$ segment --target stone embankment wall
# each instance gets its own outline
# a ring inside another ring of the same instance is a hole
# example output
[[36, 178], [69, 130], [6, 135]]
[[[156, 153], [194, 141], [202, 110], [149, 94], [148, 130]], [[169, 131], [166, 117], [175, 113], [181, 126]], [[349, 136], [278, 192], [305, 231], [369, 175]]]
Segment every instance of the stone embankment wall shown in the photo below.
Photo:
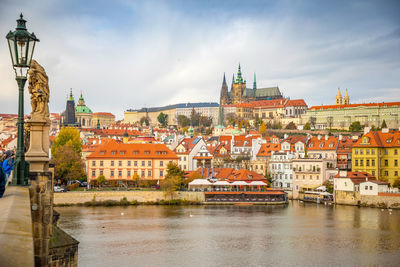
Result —
[[[81, 204], [95, 200], [98, 201], [103, 201], [110, 200], [119, 201], [125, 197], [128, 201], [149, 202], [154, 202], [164, 200], [169, 200], [170, 196], [164, 192], [160, 191], [99, 191], [85, 192], [79, 191], [81, 192], [74, 192], [54, 193], [54, 205], [72, 205]], [[189, 201], [205, 201], [205, 197], [203, 192], [174, 192], [174, 199], [179, 199]]]
[[362, 195], [358, 192], [336, 191], [334, 197], [335, 195], [336, 204], [355, 205], [378, 207], [396, 208], [400, 208], [400, 194], [381, 193], [377, 196], [373, 195]]

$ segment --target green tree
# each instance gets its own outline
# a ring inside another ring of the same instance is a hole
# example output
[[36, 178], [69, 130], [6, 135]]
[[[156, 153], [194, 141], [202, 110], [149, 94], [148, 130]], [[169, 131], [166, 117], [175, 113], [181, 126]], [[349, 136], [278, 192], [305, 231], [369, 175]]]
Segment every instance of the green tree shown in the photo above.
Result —
[[384, 128], [387, 128], [387, 125], [385, 120], [383, 120], [381, 126], [382, 130]]
[[190, 121], [191, 122], [189, 118], [184, 115], [178, 115], [177, 120], [178, 124], [182, 127], [186, 127], [190, 125]]
[[268, 170], [266, 170], [265, 173], [264, 177], [267, 179], [268, 186], [271, 186], [273, 184], [274, 180], [270, 173], [269, 174]]
[[106, 181], [106, 179], [104, 175], [99, 175], [96, 180], [99, 186], [102, 186]]
[[332, 194], [334, 190], [332, 182], [331, 182], [328, 180], [326, 180], [323, 185], [326, 187], [327, 192], [331, 193]]
[[316, 117], [313, 117], [313, 116], [309, 118], [309, 123], [311, 127], [315, 129], [316, 121]]
[[200, 116], [199, 123], [199, 125], [206, 127], [210, 127], [212, 123], [212, 118], [210, 117], [204, 116]]
[[304, 125], [303, 129], [306, 130], [311, 130], [311, 127], [309, 122], [308, 122]]
[[51, 148], [52, 155], [54, 155], [57, 150], [67, 144], [71, 145], [73, 150], [79, 155], [81, 154], [82, 147], [82, 143], [80, 138], [80, 134], [78, 130], [78, 129], [70, 127], [65, 127], [60, 130], [60, 131], [56, 137]]
[[52, 160], [55, 166], [55, 176], [63, 181], [63, 183], [67, 183], [70, 184], [70, 182], [75, 180], [79, 180], [85, 175], [84, 168], [84, 164], [82, 160], [80, 155], [75, 151], [73, 147], [72, 142], [67, 142], [66, 144], [56, 149], [53, 155]]
[[162, 111], [158, 116], [157, 119], [159, 123], [160, 123], [162, 127], [166, 127], [168, 124], [168, 115], [163, 113]]
[[184, 177], [184, 172], [176, 163], [170, 162], [167, 166], [167, 173], [165, 177], [166, 178], [174, 176], [180, 177], [180, 179], [183, 179]]
[[349, 127], [349, 131], [354, 132], [358, 132], [362, 130], [362, 127], [359, 121], [356, 121], [352, 123]]
[[295, 124], [293, 123], [295, 122], [291, 122], [284, 128], [292, 130], [296, 130], [297, 128]]
[[236, 121], [236, 117], [235, 113], [229, 113], [227, 114], [225, 119], [228, 124], [229, 125], [233, 126], [234, 125]]
[[160, 183], [160, 185], [165, 194], [171, 198], [169, 199], [174, 199], [175, 193], [181, 187], [182, 179], [178, 176], [168, 176], [170, 177], [165, 177]]

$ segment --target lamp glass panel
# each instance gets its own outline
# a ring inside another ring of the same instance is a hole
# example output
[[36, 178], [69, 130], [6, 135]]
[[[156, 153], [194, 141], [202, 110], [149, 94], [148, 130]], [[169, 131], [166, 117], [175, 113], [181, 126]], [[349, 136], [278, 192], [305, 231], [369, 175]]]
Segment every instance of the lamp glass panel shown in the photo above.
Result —
[[16, 63], [16, 55], [14, 38], [9, 38], [8, 41], [9, 48], [11, 56], [12, 62], [13, 67]]
[[36, 42], [35, 41], [31, 39], [28, 44], [27, 57], [27, 65], [30, 66], [31, 60], [33, 55], [34, 47]]
[[17, 64], [22, 65], [27, 65], [26, 51], [28, 42], [28, 38], [24, 37], [17, 37], [17, 45], [18, 55], [17, 53], [18, 59]]

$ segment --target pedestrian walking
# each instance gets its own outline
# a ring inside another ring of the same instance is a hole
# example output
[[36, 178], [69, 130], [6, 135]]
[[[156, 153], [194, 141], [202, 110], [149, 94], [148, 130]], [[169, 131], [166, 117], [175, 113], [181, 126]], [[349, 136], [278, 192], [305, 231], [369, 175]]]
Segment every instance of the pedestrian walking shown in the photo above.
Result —
[[2, 168], [5, 174], [6, 178], [6, 182], [7, 182], [10, 176], [11, 172], [13, 169], [14, 160], [14, 156], [12, 152], [9, 149], [5, 154], [5, 158], [3, 162]]
[[6, 183], [6, 176], [2, 167], [1, 165], [0, 168], [0, 197], [1, 199], [5, 191]]

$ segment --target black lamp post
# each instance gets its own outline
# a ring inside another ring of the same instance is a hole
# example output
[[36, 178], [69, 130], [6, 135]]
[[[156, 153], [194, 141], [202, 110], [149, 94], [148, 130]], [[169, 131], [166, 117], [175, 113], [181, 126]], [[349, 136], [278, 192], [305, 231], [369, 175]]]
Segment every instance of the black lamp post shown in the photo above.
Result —
[[16, 158], [15, 157], [13, 176], [12, 185], [28, 185], [29, 165], [25, 162], [24, 141], [24, 88], [36, 41], [39, 41], [33, 33], [29, 33], [26, 28], [26, 21], [21, 13], [20, 17], [17, 21], [17, 26], [14, 32], [10, 31], [5, 38], [7, 38], [13, 66], [15, 72], [19, 90], [18, 115], [18, 134]]

